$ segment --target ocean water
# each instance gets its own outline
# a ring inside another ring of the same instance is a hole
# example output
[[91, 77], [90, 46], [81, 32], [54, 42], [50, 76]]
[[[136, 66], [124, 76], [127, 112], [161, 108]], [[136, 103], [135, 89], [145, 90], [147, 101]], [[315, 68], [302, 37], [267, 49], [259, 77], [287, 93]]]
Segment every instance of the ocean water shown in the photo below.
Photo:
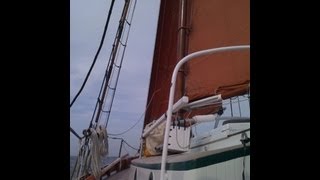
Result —
[[[77, 158], [77, 156], [70, 156], [70, 177], [71, 177], [73, 169], [75, 165]], [[118, 158], [116, 157], [107, 157], [103, 159], [103, 164], [105, 165], [109, 164], [115, 160], [116, 159]]]

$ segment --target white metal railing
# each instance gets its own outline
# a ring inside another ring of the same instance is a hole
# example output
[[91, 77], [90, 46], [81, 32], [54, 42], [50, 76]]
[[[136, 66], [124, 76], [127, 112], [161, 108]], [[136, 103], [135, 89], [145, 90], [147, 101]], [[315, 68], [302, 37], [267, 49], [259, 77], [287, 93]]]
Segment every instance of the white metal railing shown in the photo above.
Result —
[[171, 84], [169, 98], [167, 114], [167, 117], [165, 131], [163, 149], [162, 153], [161, 168], [160, 180], [164, 180], [168, 178], [167, 177], [165, 178], [166, 163], [167, 157], [168, 144], [169, 132], [173, 110], [174, 90], [175, 90], [176, 82], [178, 71], [183, 64], [188, 61], [192, 59], [200, 56], [207, 55], [219, 52], [232, 51], [239, 50], [250, 49], [250, 45], [241, 45], [237, 46], [232, 46], [216, 48], [195, 52], [186, 56], [179, 61], [175, 67], [171, 80]]

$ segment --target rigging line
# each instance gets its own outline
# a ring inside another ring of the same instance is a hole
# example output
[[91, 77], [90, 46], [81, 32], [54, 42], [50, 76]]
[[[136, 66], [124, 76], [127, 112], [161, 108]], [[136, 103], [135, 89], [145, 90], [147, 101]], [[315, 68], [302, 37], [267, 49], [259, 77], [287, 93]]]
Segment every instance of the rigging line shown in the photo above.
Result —
[[83, 139], [73, 130], [70, 126], [70, 131], [79, 139]]
[[233, 103], [231, 97], [230, 99], [230, 103], [231, 115], [233, 118], [233, 110], [232, 105]]
[[[124, 47], [121, 57], [119, 67], [120, 67], [116, 75], [116, 77], [114, 89], [113, 96], [111, 98], [111, 103], [109, 109], [110, 112], [111, 112], [112, 107], [115, 96], [117, 86], [119, 78], [121, 71], [121, 67], [123, 62], [124, 56], [126, 49], [126, 47]], [[109, 118], [111, 113], [110, 113], [107, 116], [106, 123], [106, 127], [108, 124]], [[126, 45], [127, 43], [130, 31], [130, 27], [129, 26], [128, 34], [126, 40]]]
[[[118, 48], [119, 42], [120, 38], [121, 39], [123, 28], [123, 20], [125, 17], [127, 13], [128, 7], [128, 1], [126, 1], [123, 7], [122, 14], [119, 23], [118, 28], [111, 53], [109, 59], [108, 66], [106, 72], [105, 78], [106, 78], [105, 84], [102, 84], [103, 88], [102, 96], [100, 100], [103, 102], [105, 101], [106, 94], [108, 89], [107, 86], [110, 81], [110, 77], [113, 71], [113, 64], [115, 60], [115, 56]], [[95, 122], [97, 125], [100, 119], [101, 111], [103, 107], [103, 103], [99, 103], [99, 105], [96, 117], [95, 118]]]
[[138, 149], [132, 146], [127, 142], [124, 140], [122, 141], [129, 146], [131, 148], [138, 151]]
[[192, 110], [186, 115], [186, 118], [189, 118], [190, 114], [191, 114]]
[[80, 162], [79, 158], [80, 160], [80, 155], [82, 151], [81, 146], [81, 141], [80, 139], [79, 144], [78, 155], [76, 159], [76, 161], [74, 165], [71, 177], [74, 177], [75, 172], [79, 169], [77, 167], [78, 165], [79, 162], [80, 164], [79, 160]]
[[[130, 20], [129, 23], [127, 19], [125, 19], [125, 20], [128, 25], [131, 26], [132, 20], [133, 19], [136, 6], [136, 4], [137, 0], [134, 0], [134, 5], [131, 11], [132, 11]], [[131, 1], [129, 6], [129, 10], [131, 7], [131, 2], [133, 1]], [[130, 16], [129, 14], [128, 19]]]
[[101, 86], [98, 95], [99, 93], [97, 100], [94, 111], [93, 112], [92, 117], [90, 122], [89, 127], [88, 129], [92, 128], [92, 123], [96, 114], [97, 109], [100, 102], [101, 102], [100, 98], [103, 88], [103, 86], [106, 80], [106, 75], [108, 72], [106, 71], [103, 79], [102, 84]]
[[[118, 82], [121, 71], [121, 68], [124, 57], [125, 51], [126, 53], [126, 48], [128, 40], [131, 30], [131, 25], [130, 25], [128, 26], [127, 35], [125, 39], [125, 46], [123, 46], [123, 49], [120, 61], [119, 68], [115, 82], [115, 91], [116, 89]], [[136, 5], [136, 1], [135, 0], [134, 6], [131, 12], [130, 12], [130, 8], [132, 0], [131, 2], [130, 0], [129, 9], [128, 7], [129, 11], [128, 16], [129, 18], [130, 14], [131, 13], [131, 17], [130, 24], [132, 24], [132, 18], [133, 20]], [[112, 107], [115, 95], [116, 92], [114, 91], [112, 96], [111, 99], [111, 103], [109, 107], [109, 111], [111, 112]], [[107, 127], [109, 120], [109, 118], [111, 113], [108, 113], [106, 119], [106, 127]], [[124, 33], [125, 31], [127, 26], [126, 25], [122, 23], [123, 29]], [[122, 40], [123, 40], [124, 36], [121, 36], [119, 39], [120, 44]], [[126, 18], [126, 16], [124, 20], [128, 19]]]
[[159, 89], [155, 91], [152, 96], [144, 112], [143, 113], [140, 117], [138, 121], [132, 126], [126, 130], [120, 133], [115, 134], [109, 133], [107, 134], [111, 135], [116, 136], [124, 134], [129, 131], [133, 128], [141, 121], [143, 116], [144, 116], [152, 101], [155, 94], [161, 90]]
[[[114, 88], [109, 87], [110, 90], [112, 90], [111, 100], [108, 110], [109, 111], [111, 112], [112, 107], [116, 92], [116, 90], [119, 78], [121, 72], [121, 68], [124, 57], [125, 49], [125, 48], [124, 46], [123, 52], [121, 56], [119, 67], [116, 73], [115, 74], [115, 69], [113, 69], [112, 73], [111, 77], [112, 75], [112, 81], [111, 79], [110, 83], [114, 80]], [[108, 125], [108, 121], [110, 116], [110, 113], [109, 113], [106, 118], [106, 126]], [[116, 61], [118, 61], [118, 56], [117, 58], [116, 56]], [[117, 56], [120, 51], [120, 49], [117, 53]], [[120, 43], [120, 38], [118, 42]], [[115, 75], [115, 79], [114, 79], [113, 78]], [[112, 64], [115, 65], [115, 64], [116, 63]], [[115, 67], [117, 67], [116, 65]]]
[[109, 136], [110, 134], [109, 135], [108, 133], [108, 138], [113, 139], [121, 140], [122, 141], [130, 147], [135, 150], [137, 150], [139, 149], [135, 148], [127, 142], [122, 138], [114, 137]]
[[248, 100], [249, 106], [250, 109], [250, 82], [249, 85], [248, 92], [248, 96], [249, 102]]
[[124, 138], [113, 137], [109, 136], [109, 135], [108, 133], [108, 138], [112, 139], [116, 139], [121, 140]]
[[239, 95], [237, 98], [239, 111], [240, 116], [241, 118], [241, 108], [240, 104]]
[[89, 127], [88, 129], [92, 128], [92, 124], [94, 117], [95, 114], [97, 110], [98, 105], [100, 101], [99, 97], [96, 103], [95, 108], [96, 109], [94, 109], [92, 117], [90, 122]]
[[124, 150], [125, 150], [127, 154], [130, 154], [128, 150], [127, 150], [125, 146], [122, 146]]
[[80, 89], [72, 101], [70, 105], [70, 109], [82, 91], [89, 77], [94, 66], [101, 49], [102, 48], [106, 33], [109, 23], [109, 22], [113, 8], [114, 2], [116, 0], [112, 0], [108, 15], [106, 23], [104, 29], [102, 37], [100, 43], [99, 47], [94, 58], [93, 63], [92, 63], [90, 68]]
[[[109, 66], [114, 66], [115, 68], [112, 69], [111, 75], [110, 77], [111, 81], [108, 83], [107, 97], [111, 97], [112, 99], [108, 109], [109, 115], [111, 112], [111, 110], [116, 89], [118, 82], [119, 76], [121, 72], [122, 60], [123, 62], [124, 55], [126, 48], [126, 46], [122, 46], [123, 48], [121, 58], [119, 58], [119, 52], [120, 54], [121, 48], [122, 47], [118, 47], [116, 52], [115, 59], [114, 63], [111, 65]], [[122, 34], [125, 33], [126, 27], [126, 26], [125, 24], [124, 26], [122, 22], [123, 28], [122, 33], [119, 38], [118, 39], [118, 43], [122, 44], [123, 35]], [[108, 123], [109, 116], [108, 114], [106, 117], [106, 127]], [[109, 90], [111, 90], [113, 91], [111, 96], [108, 96], [109, 94]], [[118, 59], [120, 59], [120, 61], [119, 65], [117, 65], [118, 61]], [[116, 78], [115, 81], [113, 79], [115, 73]], [[104, 105], [102, 109], [105, 109], [105, 104], [106, 106], [105, 102]], [[115, 67], [118, 69], [116, 73]], [[110, 86], [113, 84], [113, 87]], [[120, 26], [118, 29], [119, 30]], [[129, 30], [130, 32], [130, 27]], [[116, 45], [118, 46], [118, 44]], [[129, 5], [130, 7], [130, 4]], [[106, 99], [105, 100], [106, 102]]]
[[[116, 39], [117, 40], [118, 35], [116, 35], [116, 36], [113, 46], [117, 46], [117, 49], [112, 49], [112, 53], [114, 53], [113, 51], [116, 51], [114, 61], [111, 65], [110, 63], [112, 58], [110, 55], [109, 61], [107, 67], [111, 66], [115, 66], [117, 69], [117, 64], [116, 66], [118, 59], [119, 53], [121, 49], [121, 48], [118, 47], [117, 43]], [[116, 69], [112, 68], [112, 71], [109, 79], [111, 79], [108, 83], [108, 87], [109, 87], [108, 91], [105, 93], [107, 93], [106, 97], [108, 97], [109, 93], [109, 89], [111, 89], [112, 90], [111, 86], [113, 82], [112, 79], [113, 81], [114, 72], [115, 74], [115, 70]], [[118, 34], [119, 28], [118, 26], [117, 32]], [[120, 68], [118, 68], [118, 71], [120, 71]], [[119, 43], [121, 40], [122, 39], [119, 39]], [[118, 36], [121, 36], [122, 38], [122, 33], [121, 35]], [[105, 100], [106, 102], [106, 99]]]
[[[248, 101], [250, 99], [246, 98], [248, 99], [243, 99], [238, 102], [241, 102]], [[224, 102], [223, 105], [227, 105], [231, 103], [229, 102]], [[234, 103], [233, 101], [232, 103]]]

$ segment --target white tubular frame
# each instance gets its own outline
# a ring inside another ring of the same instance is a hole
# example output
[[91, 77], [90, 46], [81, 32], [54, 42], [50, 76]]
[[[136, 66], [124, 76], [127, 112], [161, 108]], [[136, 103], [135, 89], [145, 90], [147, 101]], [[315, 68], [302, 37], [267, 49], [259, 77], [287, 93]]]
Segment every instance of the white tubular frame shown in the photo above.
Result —
[[238, 46], [232, 46], [216, 48], [199, 51], [188, 55], [181, 59], [175, 67], [171, 80], [171, 84], [169, 98], [167, 114], [166, 126], [165, 131], [163, 149], [162, 153], [161, 168], [160, 180], [164, 180], [168, 178], [169, 177], [165, 177], [166, 165], [167, 156], [168, 144], [169, 131], [170, 127], [173, 109], [174, 92], [176, 84], [176, 80], [178, 72], [181, 66], [186, 62], [192, 59], [200, 56], [207, 55], [219, 52], [232, 51], [239, 50], [250, 49], [250, 45], [240, 45]]

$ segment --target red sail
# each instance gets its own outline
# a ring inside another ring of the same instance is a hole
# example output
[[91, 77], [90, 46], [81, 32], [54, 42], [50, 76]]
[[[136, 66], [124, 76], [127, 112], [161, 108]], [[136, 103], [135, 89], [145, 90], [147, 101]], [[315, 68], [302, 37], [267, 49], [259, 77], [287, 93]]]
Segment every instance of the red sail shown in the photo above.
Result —
[[[249, 0], [193, 0], [190, 4], [189, 22], [190, 30], [188, 37], [188, 54], [205, 49], [234, 45], [245, 45], [250, 44], [250, 33]], [[191, 101], [212, 95], [222, 93], [222, 98], [227, 98], [245, 93], [248, 89], [248, 85], [250, 78], [249, 51], [243, 51], [239, 52], [234, 52], [222, 53], [198, 58], [189, 62], [188, 65], [188, 73], [186, 81], [186, 86], [187, 95]]]
[[171, 77], [174, 68], [178, 60], [177, 57], [177, 41], [179, 9], [179, 1], [175, 0], [162, 0], [161, 2], [160, 9], [156, 41], [151, 76], [147, 104], [149, 104], [145, 117], [144, 126], [153, 120], [157, 119], [165, 112], [167, 108]]
[[[186, 50], [185, 54], [189, 54], [198, 51], [218, 47], [250, 44], [250, 11], [249, 0], [186, 0], [187, 6], [187, 21], [186, 26], [181, 28], [186, 29]], [[182, 94], [186, 94], [191, 102], [198, 99], [217, 94], [221, 94], [224, 99], [243, 94], [248, 91], [250, 80], [250, 55], [249, 51], [241, 51], [237, 52], [227, 52], [198, 58], [187, 63], [185, 71], [185, 90], [181, 92], [181, 81], [176, 89], [175, 100], [181, 99]], [[162, 0], [161, 3], [154, 57], [149, 90], [148, 101], [149, 106], [145, 118], [145, 125], [151, 121], [157, 119], [166, 111], [167, 107], [171, 77], [175, 64], [179, 61], [177, 53], [179, 48], [178, 41], [180, 28], [179, 23], [180, 18], [179, 11], [179, 1], [166, 0]]]

